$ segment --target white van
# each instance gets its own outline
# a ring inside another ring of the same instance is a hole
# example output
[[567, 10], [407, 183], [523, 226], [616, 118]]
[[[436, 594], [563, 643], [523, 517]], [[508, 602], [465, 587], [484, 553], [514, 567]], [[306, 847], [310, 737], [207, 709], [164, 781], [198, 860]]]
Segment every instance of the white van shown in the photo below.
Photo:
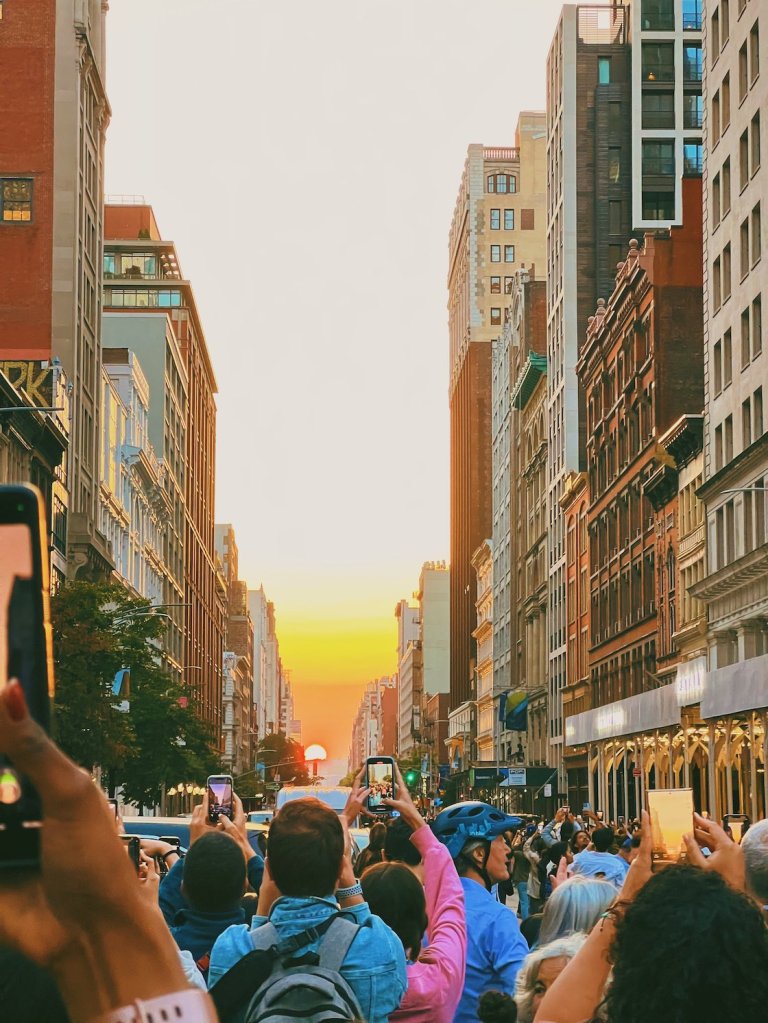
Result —
[[328, 805], [339, 815], [343, 812], [352, 787], [344, 786], [331, 787], [327, 786], [301, 786], [285, 785], [276, 793], [276, 813], [288, 802], [296, 799], [312, 797], [317, 798]]

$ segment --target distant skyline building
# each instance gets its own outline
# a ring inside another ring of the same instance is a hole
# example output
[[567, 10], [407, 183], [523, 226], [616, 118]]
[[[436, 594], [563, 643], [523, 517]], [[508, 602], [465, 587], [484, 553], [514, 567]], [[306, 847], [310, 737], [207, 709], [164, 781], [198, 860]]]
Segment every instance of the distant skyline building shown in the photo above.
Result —
[[492, 533], [491, 397], [491, 342], [501, 335], [508, 292], [516, 269], [546, 267], [546, 123], [544, 113], [524, 112], [519, 115], [514, 147], [469, 146], [449, 235], [448, 294], [449, 328], [449, 391], [451, 442], [451, 528], [450, 546], [451, 710], [455, 710], [473, 697], [476, 651], [472, 634], [475, 627], [475, 580], [471, 562], [474, 551]]
[[187, 380], [184, 492], [184, 664], [199, 666], [190, 681], [199, 712], [211, 725], [216, 735], [221, 735], [223, 654], [225, 605], [218, 578], [214, 537], [216, 383], [191, 284], [183, 278], [174, 243], [162, 238], [151, 207], [141, 202], [133, 204], [109, 204], [105, 207], [104, 288], [103, 309], [134, 315], [151, 313], [170, 321], [185, 363]]
[[420, 624], [418, 606], [413, 606], [405, 599], [398, 602], [395, 608], [398, 634], [397, 649], [398, 681], [398, 736], [397, 743], [398, 755], [403, 756], [413, 747], [415, 741], [414, 732], [418, 730], [418, 722], [422, 681], [423, 660], [419, 632]]

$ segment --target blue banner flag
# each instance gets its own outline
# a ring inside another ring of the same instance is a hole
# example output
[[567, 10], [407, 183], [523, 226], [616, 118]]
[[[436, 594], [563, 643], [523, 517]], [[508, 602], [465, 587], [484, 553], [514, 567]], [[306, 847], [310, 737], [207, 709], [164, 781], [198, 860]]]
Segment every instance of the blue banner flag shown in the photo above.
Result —
[[527, 731], [527, 719], [528, 693], [525, 691], [515, 691], [507, 695], [506, 703], [505, 726], [507, 730], [514, 731], [523, 732]]

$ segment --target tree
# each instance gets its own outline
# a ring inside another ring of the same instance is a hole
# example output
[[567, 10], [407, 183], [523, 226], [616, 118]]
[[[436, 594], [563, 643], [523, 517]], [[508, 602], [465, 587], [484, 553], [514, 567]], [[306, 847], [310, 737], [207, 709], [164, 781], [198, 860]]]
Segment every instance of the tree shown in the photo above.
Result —
[[[257, 752], [257, 760], [265, 765], [267, 780], [272, 780], [276, 772], [282, 781], [297, 785], [309, 785], [311, 780], [306, 768], [304, 757], [304, 746], [292, 739], [287, 737], [283, 731], [267, 734], [259, 744]], [[270, 775], [270, 768], [275, 768], [274, 773]]]
[[[215, 738], [194, 710], [190, 693], [176, 677], [165, 670], [160, 659], [160, 642], [164, 629], [163, 618], [151, 613], [149, 601], [134, 599], [119, 585], [75, 581], [64, 586], [52, 600], [55, 663], [57, 683], [54, 716], [57, 740], [71, 757], [90, 770], [97, 764], [108, 771], [111, 785], [123, 784], [127, 798], [140, 805], [158, 802], [163, 788], [180, 780], [201, 779], [218, 768]], [[117, 671], [130, 668], [130, 711], [123, 714], [118, 708], [112, 685]]]

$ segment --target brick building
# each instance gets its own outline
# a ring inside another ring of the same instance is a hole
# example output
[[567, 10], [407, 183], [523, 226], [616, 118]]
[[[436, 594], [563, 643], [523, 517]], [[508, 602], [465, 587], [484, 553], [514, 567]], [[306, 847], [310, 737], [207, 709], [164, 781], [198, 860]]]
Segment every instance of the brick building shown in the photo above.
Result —
[[[577, 371], [585, 396], [588, 440], [586, 448], [590, 503], [588, 513], [591, 597], [589, 666], [592, 709], [569, 720], [572, 738], [575, 720], [582, 735], [591, 734], [596, 746], [596, 763], [591, 761], [588, 780], [593, 782], [600, 807], [615, 813], [633, 812], [639, 805], [638, 792], [630, 791], [627, 743], [619, 738], [629, 717], [621, 703], [659, 687], [658, 660], [669, 666], [675, 648], [671, 633], [660, 630], [656, 592], [663, 587], [667, 611], [671, 608], [667, 570], [671, 552], [673, 596], [677, 534], [675, 526], [676, 491], [654, 490], [664, 520], [657, 536], [657, 518], [646, 487], [662, 463], [672, 460], [657, 441], [683, 413], [701, 408], [703, 393], [701, 227], [701, 185], [698, 177], [684, 182], [684, 226], [645, 236], [642, 248], [632, 239], [626, 260], [619, 265], [615, 288], [607, 304], [600, 298], [578, 360]], [[657, 762], [641, 765], [646, 784], [658, 787], [663, 767]], [[664, 551], [664, 578], [657, 581], [658, 547]], [[642, 718], [633, 722], [641, 734], [646, 730]]]

